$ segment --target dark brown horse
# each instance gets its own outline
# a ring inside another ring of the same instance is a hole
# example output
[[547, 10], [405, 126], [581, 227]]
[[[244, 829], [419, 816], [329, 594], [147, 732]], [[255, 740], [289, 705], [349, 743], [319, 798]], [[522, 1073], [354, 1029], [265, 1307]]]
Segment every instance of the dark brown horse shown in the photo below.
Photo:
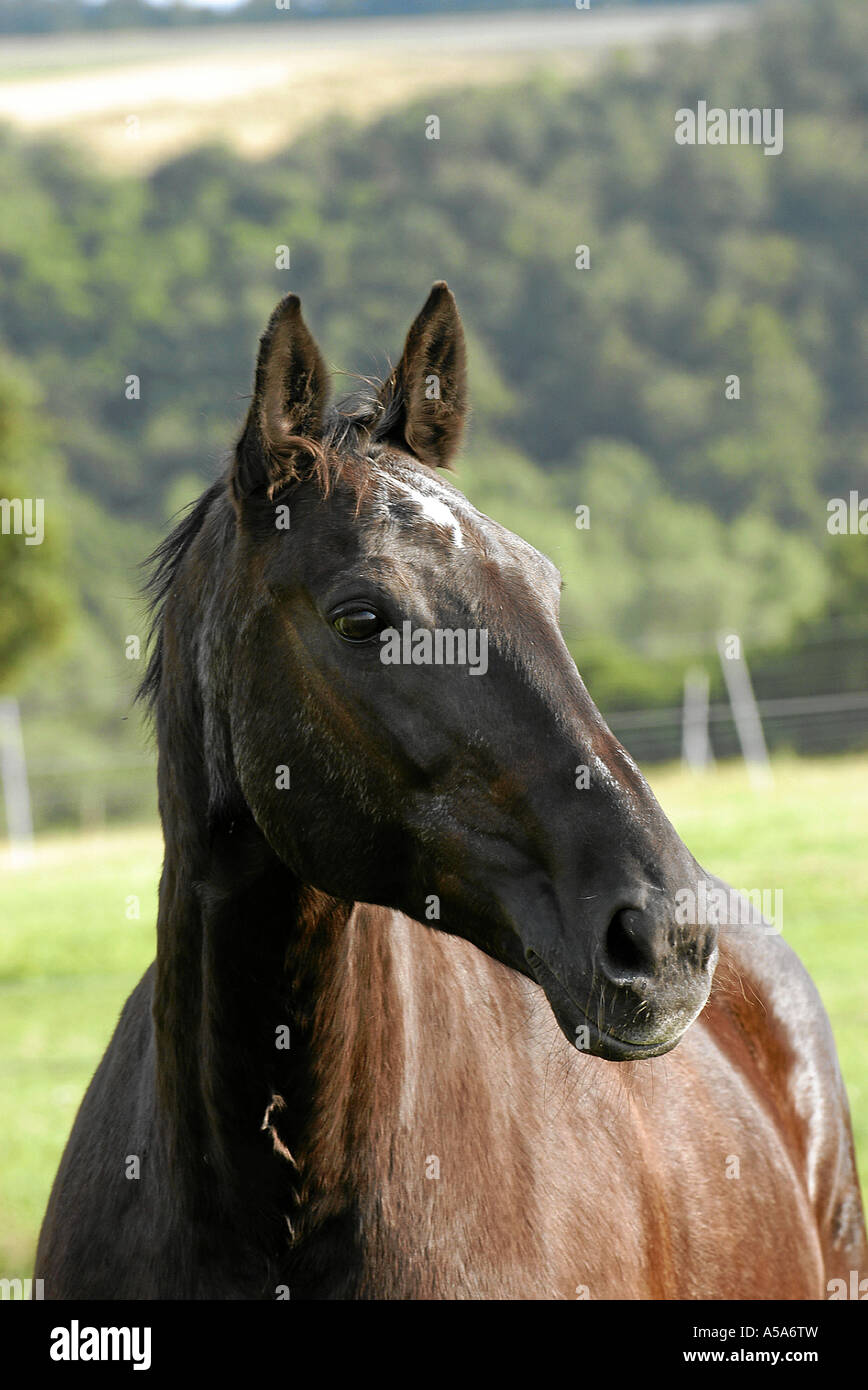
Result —
[[480, 513], [433, 472], [455, 452], [465, 413], [464, 343], [453, 296], [439, 283], [410, 331], [402, 359], [375, 400], [329, 411], [326, 370], [292, 295], [279, 305], [262, 340], [250, 412], [228, 476], [210, 488], [158, 555], [156, 643], [145, 686], [156, 715], [164, 844], [156, 961], [131, 997], [79, 1113], [53, 1188], [35, 1266], [48, 1298], [826, 1298], [830, 1280], [868, 1272], [847, 1105], [828, 1022], [811, 981], [787, 945], [763, 923], [719, 926], [683, 906], [713, 889], [592, 703], [558, 630], [559, 573], [543, 555]]

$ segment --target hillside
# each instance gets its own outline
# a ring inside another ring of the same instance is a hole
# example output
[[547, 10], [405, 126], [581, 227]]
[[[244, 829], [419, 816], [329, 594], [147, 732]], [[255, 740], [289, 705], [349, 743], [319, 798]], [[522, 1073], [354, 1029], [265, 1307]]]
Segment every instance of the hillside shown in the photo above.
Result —
[[[54, 663], [32, 666], [25, 712], [43, 750], [68, 742], [57, 721], [74, 706], [82, 748], [130, 757], [140, 746], [126, 716], [135, 673], [123, 656], [123, 636], [140, 631], [132, 563], [216, 470], [243, 412], [257, 337], [276, 298], [293, 287], [331, 361], [352, 372], [382, 369], [434, 278], [448, 278], [464, 314], [470, 339], [474, 424], [458, 480], [476, 501], [550, 553], [566, 574], [563, 628], [602, 706], [676, 699], [685, 663], [710, 648], [716, 629], [740, 630], [755, 647], [793, 643], [803, 622], [864, 615], [868, 576], [864, 539], [827, 534], [827, 499], [868, 487], [868, 270], [866, 169], [868, 12], [858, 0], [828, 0], [764, 19], [751, 42], [724, 34], [707, 47], [672, 47], [652, 67], [624, 62], [585, 82], [542, 71], [518, 87], [434, 91], [361, 127], [335, 118], [277, 154], [255, 162], [221, 145], [202, 146], [137, 178], [96, 172], [55, 140], [32, 144], [7, 129], [0, 142], [0, 178], [16, 194], [0, 208], [0, 347], [43, 400], [35, 410], [67, 472], [45, 472], [46, 513], [71, 531], [68, 585], [77, 612], [61, 672]], [[768, 159], [758, 147], [681, 147], [673, 139], [673, 112], [703, 99], [784, 109], [785, 151]], [[590, 506], [591, 529], [576, 530], [575, 508]], [[424, 137], [429, 113], [440, 116], [440, 140]], [[277, 247], [290, 247], [291, 271], [275, 268]], [[589, 246], [590, 267], [576, 269], [577, 245]], [[140, 399], [126, 399], [125, 381], [138, 375]], [[725, 381], [737, 374], [741, 396], [727, 400]], [[30, 487], [43, 487], [36, 454]]]
[[[166, 160], [208, 141], [222, 141], [245, 156], [262, 157], [285, 147], [334, 114], [364, 123], [421, 95], [466, 87], [511, 87], [541, 66], [574, 81], [590, 76], [615, 53], [628, 52], [632, 61], [646, 61], [660, 42], [673, 38], [699, 43], [751, 23], [752, 9], [742, 3], [661, 5], [577, 11], [572, 5], [548, 12], [414, 14], [365, 18], [355, 6], [346, 18], [312, 17], [299, 10], [270, 10], [272, 22], [135, 30], [104, 28], [91, 32], [8, 37], [0, 50], [0, 116], [28, 135], [59, 134], [111, 170], [150, 171]], [[268, 14], [258, 5], [254, 11], [262, 21]]]

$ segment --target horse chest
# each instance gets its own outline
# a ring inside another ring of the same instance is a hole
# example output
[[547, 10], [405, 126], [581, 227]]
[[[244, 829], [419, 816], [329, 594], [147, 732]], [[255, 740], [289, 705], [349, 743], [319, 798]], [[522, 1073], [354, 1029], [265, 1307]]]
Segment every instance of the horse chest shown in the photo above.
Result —
[[[434, 1067], [427, 1083], [416, 1087], [412, 1115], [393, 1110], [387, 1144], [375, 1132], [356, 1136], [341, 1214], [312, 1239], [311, 1263], [324, 1265], [313, 1296], [377, 1298], [639, 1298], [764, 1297], [772, 1285], [796, 1297], [817, 1297], [820, 1275], [815, 1229], [780, 1133], [750, 1089], [698, 1028], [695, 1041], [660, 1066], [618, 1070], [570, 1053], [547, 1055], [548, 1077], [539, 1057], [503, 1057], [498, 1087], [465, 1071], [458, 1078]], [[339, 1229], [342, 1251], [352, 1253], [340, 1266], [327, 1271], [328, 1249]]]

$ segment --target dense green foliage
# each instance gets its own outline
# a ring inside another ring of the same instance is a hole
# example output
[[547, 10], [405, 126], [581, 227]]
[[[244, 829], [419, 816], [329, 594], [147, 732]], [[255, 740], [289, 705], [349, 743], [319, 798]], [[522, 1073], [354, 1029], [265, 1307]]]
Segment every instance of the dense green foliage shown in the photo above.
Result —
[[[136, 559], [217, 468], [242, 416], [257, 336], [277, 297], [291, 287], [302, 294], [307, 317], [333, 363], [365, 374], [385, 365], [369, 345], [394, 354], [432, 279], [446, 277], [457, 294], [470, 337], [474, 423], [458, 479], [475, 501], [550, 553], [566, 575], [562, 624], [601, 705], [676, 699], [684, 666], [722, 628], [742, 631], [753, 645], [791, 642], [804, 620], [864, 612], [868, 581], [865, 537], [827, 535], [826, 499], [868, 489], [868, 180], [868, 8], [859, 0], [820, 0], [702, 48], [671, 48], [653, 68], [623, 60], [580, 87], [540, 72], [519, 89], [448, 91], [359, 129], [335, 121], [278, 156], [256, 164], [222, 148], [198, 149], [142, 178], [97, 176], [65, 148], [1, 137], [0, 180], [15, 193], [0, 205], [0, 346], [42, 386], [45, 414], [72, 481], [54, 500], [75, 531], [68, 579], [81, 616], [61, 678], [37, 668], [28, 705], [34, 721], [76, 692], [95, 746], [115, 737], [136, 673], [124, 658]], [[784, 152], [767, 157], [758, 146], [684, 147], [673, 140], [675, 109], [709, 103], [783, 108]], [[291, 272], [274, 268], [279, 245], [291, 247]], [[425, 117], [440, 115], [440, 140], [425, 139]], [[740, 400], [725, 399], [727, 375], [740, 376]], [[575, 528], [576, 506], [590, 506], [590, 530]], [[575, 268], [576, 245], [590, 246], [590, 268]], [[140, 377], [141, 399], [126, 399], [125, 380]]]

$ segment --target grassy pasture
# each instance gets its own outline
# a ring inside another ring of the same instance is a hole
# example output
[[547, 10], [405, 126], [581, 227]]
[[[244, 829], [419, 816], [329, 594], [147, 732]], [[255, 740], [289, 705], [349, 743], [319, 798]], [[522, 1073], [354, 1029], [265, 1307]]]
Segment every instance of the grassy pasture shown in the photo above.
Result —
[[[28, 1276], [38, 1228], [56, 1166], [81, 1096], [108, 1040], [121, 1005], [152, 957], [161, 841], [156, 827], [114, 829], [99, 835], [55, 837], [41, 841], [32, 867], [4, 868], [0, 944], [0, 1276]], [[810, 969], [832, 1019], [851, 1103], [864, 1185], [868, 1179], [868, 933], [864, 930], [868, 895], [868, 755], [840, 760], [778, 760], [773, 790], [753, 794], [740, 765], [724, 765], [708, 777], [696, 778], [675, 768], [653, 770], [651, 782], [666, 811], [701, 863], [740, 888], [782, 888], [784, 895], [784, 934]]]

